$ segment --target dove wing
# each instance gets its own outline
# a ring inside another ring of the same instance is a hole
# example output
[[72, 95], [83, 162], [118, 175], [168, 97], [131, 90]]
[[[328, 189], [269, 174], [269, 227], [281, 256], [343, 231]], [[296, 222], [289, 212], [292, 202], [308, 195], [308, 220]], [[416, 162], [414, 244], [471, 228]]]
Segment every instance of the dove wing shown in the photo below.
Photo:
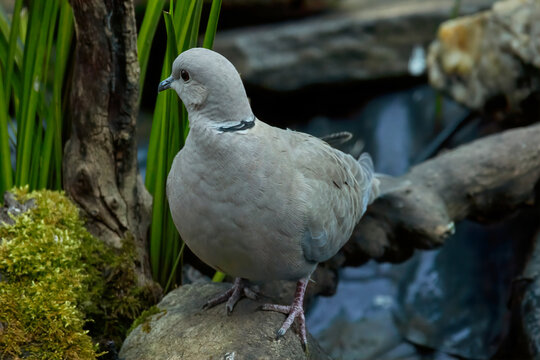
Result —
[[366, 152], [357, 160], [351, 156], [333, 148], [323, 141], [307, 134], [289, 131], [293, 145], [292, 160], [295, 168], [299, 171], [304, 182], [302, 197], [306, 204], [307, 211], [305, 228], [301, 240], [305, 258], [310, 262], [319, 262], [327, 260], [337, 252], [350, 237], [355, 226], [365, 211], [367, 206], [377, 195], [377, 181], [374, 177], [373, 165], [370, 157]]

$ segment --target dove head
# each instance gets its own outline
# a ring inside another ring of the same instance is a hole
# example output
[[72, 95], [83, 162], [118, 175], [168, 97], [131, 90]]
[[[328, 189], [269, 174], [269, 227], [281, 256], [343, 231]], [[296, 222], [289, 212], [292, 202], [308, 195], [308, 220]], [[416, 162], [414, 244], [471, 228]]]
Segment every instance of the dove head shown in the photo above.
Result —
[[201, 121], [210, 122], [215, 126], [221, 126], [225, 124], [234, 124], [253, 117], [252, 112], [240, 75], [233, 65], [223, 56], [214, 51], [202, 48], [192, 48], [180, 54], [174, 61], [171, 76], [160, 83], [157, 91], [162, 91], [170, 88], [174, 89], [188, 110], [190, 122], [192, 123]]

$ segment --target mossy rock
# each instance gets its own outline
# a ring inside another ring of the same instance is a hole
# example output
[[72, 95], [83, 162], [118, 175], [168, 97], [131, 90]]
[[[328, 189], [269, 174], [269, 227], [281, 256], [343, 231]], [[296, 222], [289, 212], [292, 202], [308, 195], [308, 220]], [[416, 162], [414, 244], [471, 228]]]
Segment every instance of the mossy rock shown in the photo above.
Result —
[[13, 218], [13, 224], [0, 224], [0, 358], [51, 359], [95, 359], [99, 354], [97, 342], [113, 341], [119, 344], [132, 322], [143, 310], [151, 305], [149, 294], [152, 290], [138, 287], [133, 269], [134, 246], [130, 239], [125, 239], [123, 249], [112, 249], [88, 233], [76, 207], [63, 193], [44, 190], [29, 193], [26, 189], [16, 189], [12, 191], [19, 202], [23, 203], [34, 198], [35, 206]]

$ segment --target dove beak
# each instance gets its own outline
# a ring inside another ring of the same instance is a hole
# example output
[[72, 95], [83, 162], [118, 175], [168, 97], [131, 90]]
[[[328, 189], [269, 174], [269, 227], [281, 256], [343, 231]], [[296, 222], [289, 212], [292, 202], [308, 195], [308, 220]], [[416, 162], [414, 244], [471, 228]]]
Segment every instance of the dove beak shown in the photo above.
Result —
[[165, 79], [166, 80], [161, 81], [158, 87], [158, 92], [160, 92], [171, 88], [171, 84], [174, 80], [172, 76], [169, 77]]

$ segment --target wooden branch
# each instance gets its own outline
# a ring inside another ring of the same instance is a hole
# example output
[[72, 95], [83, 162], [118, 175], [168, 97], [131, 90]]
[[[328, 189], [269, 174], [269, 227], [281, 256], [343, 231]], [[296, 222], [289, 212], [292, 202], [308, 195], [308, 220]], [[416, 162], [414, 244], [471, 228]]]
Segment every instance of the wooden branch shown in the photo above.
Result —
[[143, 184], [138, 171], [135, 135], [139, 72], [136, 43], [136, 24], [132, 0], [71, 0], [75, 19], [76, 41], [75, 64], [69, 110], [73, 128], [71, 137], [66, 145], [63, 166], [65, 190], [84, 212], [88, 220], [87, 226], [89, 231], [111, 246], [120, 248], [124, 239], [133, 239], [137, 258], [134, 265], [141, 285], [152, 284], [146, 244], [150, 219], [151, 199]]
[[372, 257], [380, 261], [400, 262], [410, 257], [415, 249], [429, 249], [442, 245], [447, 237], [454, 232], [454, 223], [465, 218], [484, 223], [497, 221], [519, 208], [533, 203], [540, 177], [540, 124], [507, 131], [503, 133], [486, 137], [452, 150], [412, 168], [402, 179], [411, 182], [408, 186], [382, 197], [372, 204], [355, 230], [351, 239], [333, 261], [341, 265], [359, 265]]

